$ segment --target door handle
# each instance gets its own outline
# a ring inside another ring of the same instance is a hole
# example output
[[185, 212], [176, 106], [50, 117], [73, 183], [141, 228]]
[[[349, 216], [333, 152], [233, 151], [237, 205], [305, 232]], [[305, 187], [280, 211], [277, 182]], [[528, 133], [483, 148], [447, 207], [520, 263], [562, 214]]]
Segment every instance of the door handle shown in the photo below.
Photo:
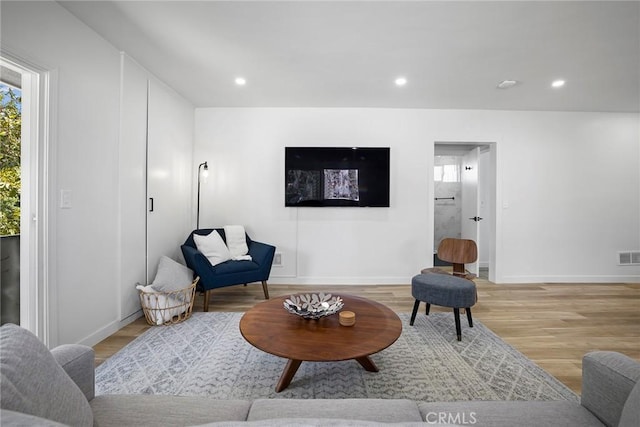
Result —
[[149, 212], [153, 212], [154, 210], [154, 200], [151, 196], [151, 198], [149, 198]]
[[475, 217], [469, 218], [469, 219], [477, 222], [483, 219], [484, 218], [482, 218], [478, 216], [473, 216]]

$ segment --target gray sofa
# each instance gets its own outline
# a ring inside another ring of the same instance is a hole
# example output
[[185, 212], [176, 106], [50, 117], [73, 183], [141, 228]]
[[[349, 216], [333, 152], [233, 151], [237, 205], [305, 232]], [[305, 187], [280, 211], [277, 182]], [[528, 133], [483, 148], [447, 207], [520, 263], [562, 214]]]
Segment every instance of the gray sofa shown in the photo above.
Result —
[[33, 334], [15, 325], [5, 325], [0, 328], [0, 425], [5, 426], [57, 426], [61, 425], [84, 426], [175, 426], [198, 425], [229, 426], [331, 426], [336, 425], [357, 426], [398, 425], [551, 426], [601, 426], [638, 427], [640, 423], [640, 363], [622, 354], [610, 352], [592, 352], [583, 357], [583, 390], [580, 404], [571, 402], [514, 401], [504, 402], [473, 401], [457, 402], [414, 402], [409, 400], [379, 399], [293, 400], [289, 399], [235, 400], [216, 400], [198, 396], [114, 395], [94, 396], [94, 353], [91, 348], [79, 345], [64, 345], [49, 351]]

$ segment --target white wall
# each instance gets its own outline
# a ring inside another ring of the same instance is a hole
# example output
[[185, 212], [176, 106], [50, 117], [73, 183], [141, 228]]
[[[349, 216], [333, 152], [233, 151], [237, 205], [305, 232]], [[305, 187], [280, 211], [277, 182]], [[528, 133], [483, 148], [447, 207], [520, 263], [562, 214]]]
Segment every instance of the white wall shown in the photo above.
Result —
[[[57, 290], [57, 301], [52, 301], [52, 309], [57, 313], [58, 325], [51, 325], [58, 335], [51, 337], [51, 344], [76, 342], [98, 330], [115, 317], [117, 297], [114, 287], [117, 277], [117, 207], [119, 72], [120, 57], [116, 49], [83, 25], [54, 2], [2, 2], [2, 49], [48, 70], [56, 70], [58, 83], [53, 89], [57, 104], [53, 105], [54, 128], [58, 131], [51, 137], [55, 150], [52, 154], [53, 162], [49, 177], [53, 182], [50, 207], [56, 221], [50, 225], [50, 231], [56, 238], [51, 244], [51, 268], [54, 273], [49, 284]], [[71, 209], [59, 209], [56, 202], [60, 189], [72, 191], [72, 205]]]
[[[275, 244], [283, 256], [284, 267], [273, 267], [270, 283], [406, 283], [421, 268], [432, 264], [433, 236], [433, 142], [462, 141], [495, 143], [497, 166], [496, 281], [506, 283], [550, 281], [573, 282], [640, 281], [640, 268], [617, 265], [616, 251], [640, 247], [640, 142], [638, 114], [619, 114], [375, 109], [196, 109], [195, 160], [209, 161], [211, 176], [202, 190], [201, 217], [202, 226], [218, 226], [235, 223], [245, 224], [253, 238]], [[391, 208], [284, 208], [284, 146], [391, 146]]]
[[[91, 346], [123, 326], [120, 316], [125, 304], [121, 299], [121, 287], [124, 276], [121, 272], [122, 247], [130, 244], [127, 239], [120, 240], [121, 222], [120, 200], [131, 201], [126, 192], [134, 186], [144, 186], [143, 165], [130, 163], [127, 155], [137, 151], [125, 146], [121, 154], [120, 137], [125, 145], [140, 139], [139, 135], [128, 135], [132, 128], [137, 132], [140, 128], [129, 120], [120, 128], [121, 56], [117, 49], [83, 24], [56, 3], [48, 2], [2, 2], [1, 27], [2, 51], [49, 72], [55, 77], [52, 92], [54, 102], [51, 108], [51, 139], [50, 170], [47, 176], [51, 190], [49, 236], [51, 250], [49, 262], [49, 289], [54, 320], [50, 345], [80, 342]], [[184, 137], [177, 146], [180, 156], [175, 156], [172, 171], [178, 171], [184, 197], [172, 201], [181, 214], [183, 224], [166, 224], [166, 228], [181, 229], [183, 237], [174, 243], [177, 248], [191, 226], [191, 164], [193, 121], [193, 107], [163, 88], [164, 93], [175, 105], [169, 116], [177, 111], [188, 142], [185, 149]], [[57, 201], [61, 188], [72, 192], [72, 208], [60, 210]], [[144, 209], [146, 201], [140, 200], [140, 207]], [[136, 267], [144, 273], [146, 265]], [[139, 117], [146, 121], [146, 112]]]

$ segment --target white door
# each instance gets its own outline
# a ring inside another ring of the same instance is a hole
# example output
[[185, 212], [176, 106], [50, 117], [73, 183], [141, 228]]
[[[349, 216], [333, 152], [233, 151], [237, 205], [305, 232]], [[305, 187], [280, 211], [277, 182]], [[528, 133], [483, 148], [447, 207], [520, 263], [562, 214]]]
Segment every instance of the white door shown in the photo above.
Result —
[[[478, 161], [480, 150], [479, 146], [471, 150], [463, 156], [461, 168], [462, 193], [461, 222], [462, 220], [461, 231], [461, 237], [464, 239], [474, 240], [479, 248], [479, 222], [481, 219], [479, 216], [478, 177]], [[470, 272], [477, 275], [479, 274], [479, 262], [465, 265], [466, 269]]]
[[120, 321], [141, 310], [136, 285], [147, 283], [146, 272], [146, 207], [147, 115], [147, 95], [148, 85], [147, 72], [123, 52], [121, 58], [122, 74], [121, 95], [119, 165], [121, 247], [121, 271], [120, 284], [121, 288]]
[[192, 214], [192, 156], [194, 111], [193, 107], [166, 86], [152, 79], [149, 83], [148, 111], [147, 192], [148, 209], [147, 218], [147, 279], [150, 284], [155, 277], [159, 260], [162, 254], [174, 259], [179, 259], [180, 246], [186, 239], [190, 230]]

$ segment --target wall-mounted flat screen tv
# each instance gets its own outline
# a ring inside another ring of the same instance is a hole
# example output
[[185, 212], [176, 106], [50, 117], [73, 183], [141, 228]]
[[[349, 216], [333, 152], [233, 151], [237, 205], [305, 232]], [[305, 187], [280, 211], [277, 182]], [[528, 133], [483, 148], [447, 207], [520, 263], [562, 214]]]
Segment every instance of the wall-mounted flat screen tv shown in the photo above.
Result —
[[386, 147], [285, 147], [285, 207], [389, 207], [390, 171], [390, 149]]

